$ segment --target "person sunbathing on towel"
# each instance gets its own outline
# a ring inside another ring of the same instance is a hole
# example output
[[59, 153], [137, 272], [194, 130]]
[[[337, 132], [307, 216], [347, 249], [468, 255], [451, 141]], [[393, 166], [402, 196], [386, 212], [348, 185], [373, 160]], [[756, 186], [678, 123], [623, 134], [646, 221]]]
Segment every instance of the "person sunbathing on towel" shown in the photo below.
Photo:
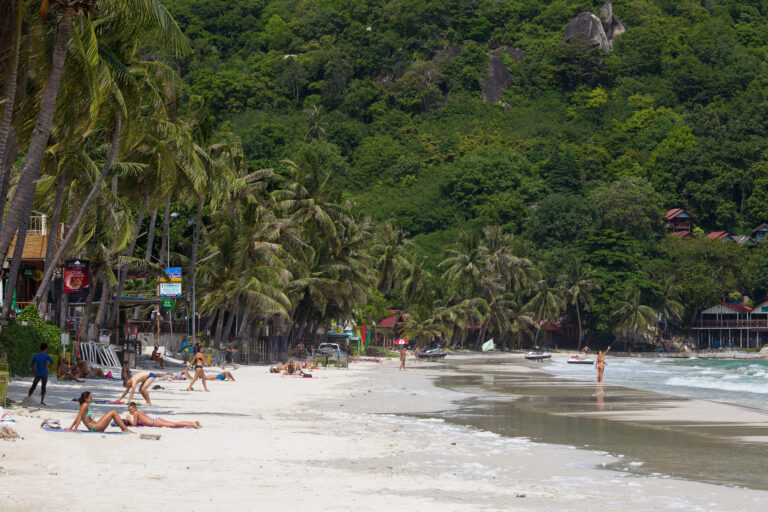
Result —
[[153, 419], [146, 414], [138, 410], [136, 403], [132, 402], [128, 406], [128, 410], [129, 414], [125, 417], [125, 423], [133, 426], [156, 427], [162, 427], [177, 428], [188, 427], [197, 429], [202, 428], [201, 424], [197, 421], [188, 421], [172, 422], [158, 418]]
[[130, 433], [135, 433], [127, 428], [125, 424], [117, 412], [113, 409], [109, 411], [97, 421], [93, 419], [89, 406], [92, 402], [92, 394], [88, 391], [84, 391], [80, 396], [78, 400], [80, 405], [78, 413], [74, 422], [68, 430], [75, 431], [82, 420], [89, 432], [104, 432], [113, 420], [120, 428], [123, 432]]
[[127, 401], [131, 402], [137, 387], [141, 384], [139, 391], [146, 401], [146, 406], [152, 406], [148, 391], [156, 376], [154, 373], [148, 372], [141, 372], [132, 376], [127, 380], [123, 382], [125, 390], [118, 400], [121, 401], [130, 391], [130, 394]]
[[235, 381], [235, 380], [231, 372], [227, 371], [223, 371], [215, 375], [205, 375], [204, 379], [208, 380]]

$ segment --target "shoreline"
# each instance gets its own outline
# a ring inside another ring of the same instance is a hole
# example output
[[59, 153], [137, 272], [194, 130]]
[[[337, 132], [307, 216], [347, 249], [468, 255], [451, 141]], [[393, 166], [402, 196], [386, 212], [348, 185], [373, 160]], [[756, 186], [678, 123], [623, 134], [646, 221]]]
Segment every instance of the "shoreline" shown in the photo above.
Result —
[[[65, 399], [95, 385], [49, 383], [49, 395], [54, 405], [42, 411], [12, 409], [23, 441], [0, 443], [0, 506], [4, 511], [27, 510], [45, 500], [73, 506], [107, 506], [121, 510], [160, 505], [184, 495], [185, 507], [194, 510], [250, 510], [254, 505], [307, 506], [322, 510], [389, 510], [409, 507], [421, 510], [668, 510], [684, 508], [703, 510], [762, 510], [768, 502], [767, 492], [654, 476], [640, 476], [603, 468], [621, 459], [601, 451], [534, 442], [419, 416], [458, 408], [462, 400], [477, 398], [475, 394], [441, 389], [434, 385], [435, 376], [457, 374], [440, 363], [409, 364], [407, 373], [397, 372], [398, 360], [384, 360], [380, 363], [356, 363], [348, 370], [318, 370], [314, 379], [285, 378], [267, 374], [265, 367], [243, 367], [235, 373], [236, 383], [212, 383], [210, 393], [180, 391], [183, 382], [152, 393], [153, 406], [147, 412], [170, 420], [199, 419], [205, 427], [201, 430], [151, 429], [162, 436], [159, 441], [144, 441], [133, 436], [71, 435], [44, 432], [38, 427], [43, 417], [60, 417], [67, 427], [76, 409]], [[25, 390], [25, 383], [13, 381], [9, 391], [12, 397]], [[119, 389], [109, 383], [97, 388], [103, 391]], [[80, 484], [98, 484], [85, 492]]]

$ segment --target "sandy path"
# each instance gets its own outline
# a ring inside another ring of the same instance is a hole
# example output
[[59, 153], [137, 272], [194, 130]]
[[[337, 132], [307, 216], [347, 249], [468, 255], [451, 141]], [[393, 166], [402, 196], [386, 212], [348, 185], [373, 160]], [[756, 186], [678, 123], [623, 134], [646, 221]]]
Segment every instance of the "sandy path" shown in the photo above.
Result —
[[[515, 510], [655, 510], [762, 511], [768, 507], [768, 493], [664, 478], [642, 477], [594, 468], [614, 460], [610, 455], [502, 437], [433, 420], [393, 414], [445, 408], [460, 394], [432, 387], [426, 368], [413, 368], [406, 374], [397, 372], [397, 361], [355, 364], [350, 370], [318, 370], [316, 379], [285, 378], [267, 374], [263, 367], [243, 367], [235, 372], [237, 383], [210, 382], [211, 393], [182, 391], [186, 383], [162, 382], [167, 389], [154, 392], [148, 414], [169, 419], [197, 419], [206, 427], [201, 430], [141, 429], [163, 435], [159, 441], [142, 440], [134, 436], [54, 434], [39, 429], [43, 417], [60, 418], [63, 426], [70, 426], [77, 405], [69, 400], [83, 389], [93, 389], [96, 396], [118, 397], [120, 383], [49, 384], [48, 410], [13, 409], [23, 441], [0, 443], [0, 511], [38, 510], [43, 502], [62, 510], [138, 510], [153, 504], [193, 511], [255, 510], [274, 505], [333, 511], [390, 510], [438, 511]], [[9, 395], [15, 399], [25, 392], [27, 382], [12, 382]], [[94, 413], [108, 406], [93, 406]]]

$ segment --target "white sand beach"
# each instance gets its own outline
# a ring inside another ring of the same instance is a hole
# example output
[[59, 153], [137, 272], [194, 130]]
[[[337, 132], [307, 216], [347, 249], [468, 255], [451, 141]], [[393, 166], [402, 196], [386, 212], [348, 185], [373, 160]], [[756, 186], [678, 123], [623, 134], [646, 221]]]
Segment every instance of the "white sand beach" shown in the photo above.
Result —
[[[462, 394], [434, 387], [430, 380], [436, 371], [411, 364], [407, 373], [398, 372], [398, 360], [385, 360], [380, 363], [353, 363], [349, 370], [316, 370], [313, 380], [270, 375], [264, 367], [242, 367], [234, 372], [237, 382], [209, 382], [210, 392], [184, 392], [187, 382], [159, 381], [165, 389], [152, 392], [153, 406], [144, 410], [151, 416], [174, 420], [200, 420], [203, 430], [141, 428], [140, 433], [162, 434], [160, 440], [145, 440], [136, 435], [79, 434], [46, 432], [39, 427], [44, 418], [60, 418], [62, 427], [70, 426], [78, 405], [70, 400], [88, 389], [98, 398], [118, 398], [121, 382], [89, 381], [83, 384], [50, 382], [46, 409], [11, 407], [21, 441], [0, 441], [0, 511], [39, 510], [45, 506], [61, 510], [138, 510], [150, 507], [198, 511], [259, 510], [274, 506], [333, 511], [473, 511], [478, 510], [635, 511], [639, 510], [760, 511], [768, 509], [768, 492], [675, 479], [662, 475], [645, 477], [601, 468], [616, 458], [601, 452], [531, 442], [405, 414], [446, 409]], [[12, 381], [8, 396], [17, 400], [27, 393], [28, 380]], [[678, 410], [675, 414], [705, 414], [708, 402], [694, 403], [698, 410]], [[113, 406], [92, 405], [94, 415]], [[759, 416], [749, 416], [747, 422], [759, 422]]]

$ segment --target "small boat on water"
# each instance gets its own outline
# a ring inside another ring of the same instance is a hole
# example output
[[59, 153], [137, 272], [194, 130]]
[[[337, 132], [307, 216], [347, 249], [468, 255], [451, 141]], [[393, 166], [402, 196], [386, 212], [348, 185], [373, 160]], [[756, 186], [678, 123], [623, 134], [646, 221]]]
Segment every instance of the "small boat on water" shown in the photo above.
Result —
[[434, 360], [438, 359], [445, 358], [446, 352], [440, 349], [433, 349], [425, 351], [416, 353], [416, 357], [420, 359], [429, 360]]
[[525, 354], [525, 359], [540, 362], [546, 359], [550, 359], [552, 355], [546, 352], [540, 352], [532, 351]]
[[590, 359], [587, 357], [581, 357], [577, 355], [570, 357], [567, 361], [568, 364], [590, 364], [590, 365], [594, 364], [594, 360]]

